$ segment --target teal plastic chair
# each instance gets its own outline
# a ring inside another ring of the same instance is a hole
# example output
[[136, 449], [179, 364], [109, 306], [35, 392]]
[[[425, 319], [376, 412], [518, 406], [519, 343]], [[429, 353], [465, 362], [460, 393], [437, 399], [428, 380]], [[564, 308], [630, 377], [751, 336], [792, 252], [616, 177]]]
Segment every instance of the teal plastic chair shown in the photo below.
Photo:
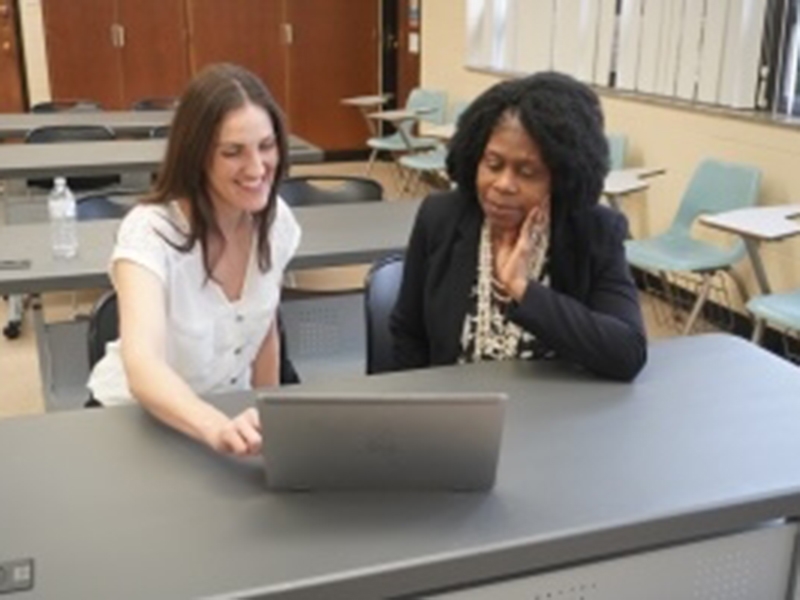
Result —
[[[398, 160], [399, 164], [408, 171], [408, 175], [405, 179], [402, 188], [401, 194], [409, 192], [414, 195], [423, 173], [427, 172], [442, 176], [446, 181], [444, 174], [446, 166], [447, 148], [446, 143], [438, 142], [432, 150], [402, 155]], [[452, 112], [448, 122], [455, 124], [469, 104], [466, 100], [454, 103]]]
[[785, 330], [800, 332], [800, 289], [787, 292], [775, 293], [758, 296], [750, 300], [746, 305], [747, 310], [753, 315], [756, 321], [752, 339], [756, 343], [760, 343], [766, 323], [771, 323]]
[[626, 163], [627, 145], [627, 136], [620, 134], [607, 134], [606, 137], [609, 145], [610, 163], [610, 169], [613, 170], [623, 169]]
[[[370, 174], [379, 151], [387, 151], [394, 155], [431, 149], [436, 147], [439, 142], [435, 138], [419, 137], [414, 135], [413, 131], [415, 123], [411, 121], [406, 121], [398, 124], [398, 131], [386, 136], [372, 137], [367, 140], [367, 144], [372, 150], [369, 160], [366, 175]], [[441, 91], [416, 88], [410, 92], [404, 109], [421, 112], [418, 119], [441, 125], [444, 121], [447, 101], [445, 93]]]
[[664, 282], [668, 272], [687, 272], [701, 275], [701, 280], [696, 299], [682, 333], [689, 334], [709, 294], [713, 275], [720, 271], [729, 272], [742, 294], [745, 288], [731, 267], [744, 257], [745, 251], [744, 243], [739, 239], [727, 248], [693, 238], [690, 231], [693, 223], [701, 215], [718, 213], [754, 205], [758, 198], [761, 176], [760, 170], [752, 166], [706, 159], [697, 168], [683, 196], [676, 216], [666, 232], [648, 239], [626, 241], [626, 252], [629, 263], [633, 266], [657, 273]]

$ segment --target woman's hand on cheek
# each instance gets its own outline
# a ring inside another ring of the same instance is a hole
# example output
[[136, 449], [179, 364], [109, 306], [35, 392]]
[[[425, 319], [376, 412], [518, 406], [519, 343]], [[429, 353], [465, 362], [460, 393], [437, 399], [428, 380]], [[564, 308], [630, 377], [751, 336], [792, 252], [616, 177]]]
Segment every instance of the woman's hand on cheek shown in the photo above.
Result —
[[520, 300], [524, 294], [528, 284], [528, 271], [533, 249], [532, 233], [535, 226], [544, 220], [542, 207], [536, 206], [528, 212], [516, 236], [504, 234], [498, 239], [494, 247], [495, 276], [504, 289], [516, 302]]

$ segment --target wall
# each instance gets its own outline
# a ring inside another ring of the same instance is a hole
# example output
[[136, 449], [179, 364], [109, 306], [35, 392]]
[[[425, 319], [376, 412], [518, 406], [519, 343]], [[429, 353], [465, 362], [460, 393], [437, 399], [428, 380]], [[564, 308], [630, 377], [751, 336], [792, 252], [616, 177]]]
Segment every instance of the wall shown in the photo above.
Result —
[[[713, 115], [693, 110], [659, 106], [637, 100], [606, 96], [602, 98], [605, 111], [608, 131], [627, 135], [629, 144], [628, 162], [632, 165], [662, 166], [667, 170], [667, 174], [654, 180], [648, 192], [624, 200], [624, 209], [630, 220], [633, 236], [642, 237], [662, 231], [671, 220], [694, 166], [705, 156], [748, 163], [760, 167], [763, 177], [760, 204], [800, 203], [800, 128], [787, 128]], [[498, 80], [498, 76], [467, 71], [464, 67], [465, 0], [428, 0], [422, 3], [422, 49], [421, 84], [425, 87], [447, 90], [450, 101], [470, 98]], [[764, 245], [761, 250], [771, 283], [776, 291], [800, 286], [800, 238]], [[758, 290], [749, 264], [746, 260], [737, 266], [751, 292]], [[724, 243], [734, 238], [697, 226], [696, 233], [699, 237]]]
[[51, 95], [48, 76], [47, 62], [41, 0], [21, 0], [19, 7], [20, 13], [22, 41], [25, 59], [25, 67], [30, 103], [34, 103], [51, 100]]

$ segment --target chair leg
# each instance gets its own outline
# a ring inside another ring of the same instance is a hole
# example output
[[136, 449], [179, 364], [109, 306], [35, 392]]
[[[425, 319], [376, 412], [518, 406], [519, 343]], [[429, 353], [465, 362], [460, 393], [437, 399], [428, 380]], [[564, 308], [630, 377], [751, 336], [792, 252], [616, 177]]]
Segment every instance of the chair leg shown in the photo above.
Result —
[[757, 345], [761, 344], [762, 339], [765, 327], [765, 323], [764, 320], [754, 316], [754, 327], [751, 339], [751, 341]]
[[741, 300], [745, 305], [750, 299], [750, 295], [744, 282], [740, 274], [735, 270], [735, 269], [732, 268], [725, 270], [734, 282], [735, 284]]
[[712, 281], [710, 273], [704, 273], [698, 296], [689, 316], [682, 332], [682, 335], [688, 335], [691, 331], [709, 294]]
[[378, 151], [377, 147], [372, 150], [369, 158], [365, 176], [369, 177], [377, 157]]

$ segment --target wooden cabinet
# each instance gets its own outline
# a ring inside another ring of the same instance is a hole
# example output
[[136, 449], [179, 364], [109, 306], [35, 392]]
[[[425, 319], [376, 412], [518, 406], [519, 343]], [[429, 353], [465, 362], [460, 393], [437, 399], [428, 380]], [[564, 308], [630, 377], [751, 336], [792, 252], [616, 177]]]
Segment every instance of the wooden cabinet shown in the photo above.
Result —
[[0, 0], [0, 112], [18, 112], [23, 110], [23, 88], [22, 83], [19, 41], [16, 12], [16, 6], [14, 0]]
[[144, 97], [178, 95], [189, 76], [187, 53], [184, 0], [41, 0], [52, 98], [86, 98], [98, 101], [106, 108], [127, 108], [135, 101]]
[[126, 107], [140, 97], [177, 95], [192, 75], [212, 62], [235, 62], [253, 71], [263, 79], [285, 111], [292, 131], [329, 151], [362, 149], [368, 132], [358, 111], [341, 105], [341, 98], [379, 92], [379, 0], [42, 0], [52, 95], [58, 98], [86, 97], [99, 101], [107, 108]]

